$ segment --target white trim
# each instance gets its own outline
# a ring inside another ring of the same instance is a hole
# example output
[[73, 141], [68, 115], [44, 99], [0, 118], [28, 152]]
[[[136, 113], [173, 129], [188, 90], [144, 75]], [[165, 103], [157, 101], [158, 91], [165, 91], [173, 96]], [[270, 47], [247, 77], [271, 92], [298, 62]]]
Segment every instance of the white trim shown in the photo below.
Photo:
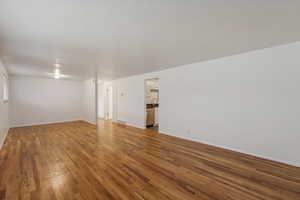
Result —
[[129, 126], [141, 129], [145, 130], [146, 128], [142, 126], [137, 125], [129, 123], [126, 123], [127, 126]]
[[64, 120], [58, 121], [44, 122], [32, 123], [24, 124], [16, 125], [12, 125], [11, 128], [16, 128], [20, 127], [33, 126], [46, 125], [60, 123], [64, 123], [78, 121], [86, 121], [88, 120], [78, 119], [74, 119], [72, 120]]
[[9, 87], [8, 76], [4, 73], [2, 74], [3, 78], [3, 90], [2, 99], [3, 103], [8, 103], [9, 99]]
[[[152, 80], [157, 80], [159, 85], [160, 77], [154, 75], [152, 76], [150, 77], [152, 78], [148, 77], [144, 77], [144, 92], [143, 90], [144, 94], [144, 108], [143, 106], [144, 112], [144, 129], [146, 129], [147, 125], [147, 100], [146, 102], [147, 94], [146, 95], [147, 87], [147, 81]], [[159, 123], [158, 121], [155, 125], [157, 125], [155, 126], [159, 125]], [[156, 115], [155, 117], [157, 117]], [[159, 105], [159, 102], [158, 103]]]
[[168, 133], [159, 129], [158, 132], [159, 134], [163, 134], [171, 136], [173, 135], [166, 134]]
[[97, 125], [97, 122], [93, 122], [88, 120], [77, 120], [79, 121], [83, 121], [93, 125]]
[[174, 135], [169, 134], [164, 131], [160, 131], [160, 133], [171, 136], [184, 139], [187, 140], [195, 142], [197, 142], [208, 145], [220, 148], [227, 150], [229, 150], [245, 154], [253, 156], [264, 159], [281, 163], [289, 165], [296, 167], [300, 167], [300, 163], [278, 159], [272, 157], [260, 155], [258, 154], [246, 152], [242, 150], [222, 145], [218, 145], [208, 142], [195, 139], [191, 139], [191, 138]]
[[3, 138], [2, 139], [0, 146], [0, 148], [1, 150], [3, 146], [9, 131], [9, 128], [8, 128], [5, 133]]
[[[104, 91], [103, 90], [104, 100], [104, 110], [103, 108], [104, 114], [103, 112], [104, 116], [104, 119], [107, 120], [114, 120], [116, 117], [116, 113], [115, 115], [116, 111], [117, 113], [115, 101], [117, 97], [117, 94], [115, 94], [116, 90], [115, 92], [116, 88], [113, 86], [112, 82], [108, 82], [107, 84], [103, 85]], [[112, 91], [112, 119], [108, 119], [108, 115], [109, 107], [107, 91], [110, 86], [112, 90], [111, 93]]]
[[111, 121], [115, 123], [123, 125], [132, 127], [141, 129], [145, 130], [147, 128], [139, 125], [128, 123], [125, 121], [120, 120], [116, 121], [112, 120], [107, 120], [103, 119], [106, 121]]

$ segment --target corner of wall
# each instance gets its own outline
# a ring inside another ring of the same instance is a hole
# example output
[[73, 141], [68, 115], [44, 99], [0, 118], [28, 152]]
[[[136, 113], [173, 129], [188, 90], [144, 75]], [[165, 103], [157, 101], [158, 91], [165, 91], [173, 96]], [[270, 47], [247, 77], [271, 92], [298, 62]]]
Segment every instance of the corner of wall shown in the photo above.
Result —
[[147, 129], [143, 126], [129, 123], [126, 123], [126, 125], [134, 127], [141, 129]]
[[[9, 103], [7, 102], [3, 102], [2, 98], [0, 101], [0, 111], [1, 109], [0, 116], [0, 129], [0, 149], [1, 149], [4, 143], [8, 133], [10, 127], [9, 118]], [[1, 60], [0, 61], [0, 75], [1, 73], [0, 80], [0, 93], [2, 93], [2, 91], [3, 85], [8, 84], [7, 87], [8, 85], [8, 90], [10, 89], [9, 86], [9, 77], [6, 69], [3, 64]], [[2, 80], [2, 75], [3, 73], [6, 78], [5, 79], [3, 78]], [[9, 90], [8, 93], [10, 92]], [[8, 83], [7, 82], [8, 80]]]
[[4, 133], [4, 135], [0, 142], [0, 150], [1, 150], [4, 144], [9, 131], [9, 129], [8, 127]]

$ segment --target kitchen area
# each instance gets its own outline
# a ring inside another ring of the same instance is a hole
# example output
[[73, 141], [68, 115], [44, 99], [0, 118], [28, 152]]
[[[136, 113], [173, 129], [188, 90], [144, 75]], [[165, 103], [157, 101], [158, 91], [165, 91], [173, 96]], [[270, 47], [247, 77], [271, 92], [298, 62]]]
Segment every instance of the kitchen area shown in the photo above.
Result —
[[159, 79], [157, 78], [152, 78], [154, 79], [149, 79], [145, 80], [145, 114], [146, 128], [151, 129], [158, 131], [159, 121], [158, 117], [159, 105]]

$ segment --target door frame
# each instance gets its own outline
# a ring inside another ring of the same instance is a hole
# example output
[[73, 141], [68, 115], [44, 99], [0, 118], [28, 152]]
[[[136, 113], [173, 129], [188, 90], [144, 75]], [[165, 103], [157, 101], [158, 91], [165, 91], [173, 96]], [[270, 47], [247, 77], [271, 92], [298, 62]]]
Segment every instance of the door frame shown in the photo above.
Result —
[[146, 99], [147, 95], [146, 94], [147, 85], [147, 81], [152, 80], [157, 80], [159, 85], [160, 78], [158, 77], [148, 77], [150, 78], [145, 78], [144, 81], [144, 128], [147, 129], [147, 118], [146, 103], [147, 105]]
[[[112, 120], [113, 122], [114, 116], [114, 89], [112, 85], [113, 84], [110, 84], [105, 86], [105, 111], [104, 109], [105, 113], [105, 119], [108, 120]], [[110, 119], [109, 115], [110, 105], [112, 109], [111, 113], [111, 117]], [[111, 101], [110, 103], [110, 98], [108, 93], [110, 89], [111, 93]]]

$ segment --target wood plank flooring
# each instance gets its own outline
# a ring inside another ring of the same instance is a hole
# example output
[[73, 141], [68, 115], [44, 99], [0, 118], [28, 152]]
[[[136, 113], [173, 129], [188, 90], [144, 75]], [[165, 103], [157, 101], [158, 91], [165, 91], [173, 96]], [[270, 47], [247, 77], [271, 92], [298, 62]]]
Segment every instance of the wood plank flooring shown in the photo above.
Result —
[[300, 168], [290, 166], [239, 153], [181, 139], [165, 135], [104, 121], [99, 121], [99, 129], [82, 121], [39, 126], [16, 128], [10, 130], [4, 146], [0, 152], [0, 199], [13, 200], [102, 200], [110, 199], [123, 200], [190, 200], [194, 199], [207, 200], [300, 200]]

